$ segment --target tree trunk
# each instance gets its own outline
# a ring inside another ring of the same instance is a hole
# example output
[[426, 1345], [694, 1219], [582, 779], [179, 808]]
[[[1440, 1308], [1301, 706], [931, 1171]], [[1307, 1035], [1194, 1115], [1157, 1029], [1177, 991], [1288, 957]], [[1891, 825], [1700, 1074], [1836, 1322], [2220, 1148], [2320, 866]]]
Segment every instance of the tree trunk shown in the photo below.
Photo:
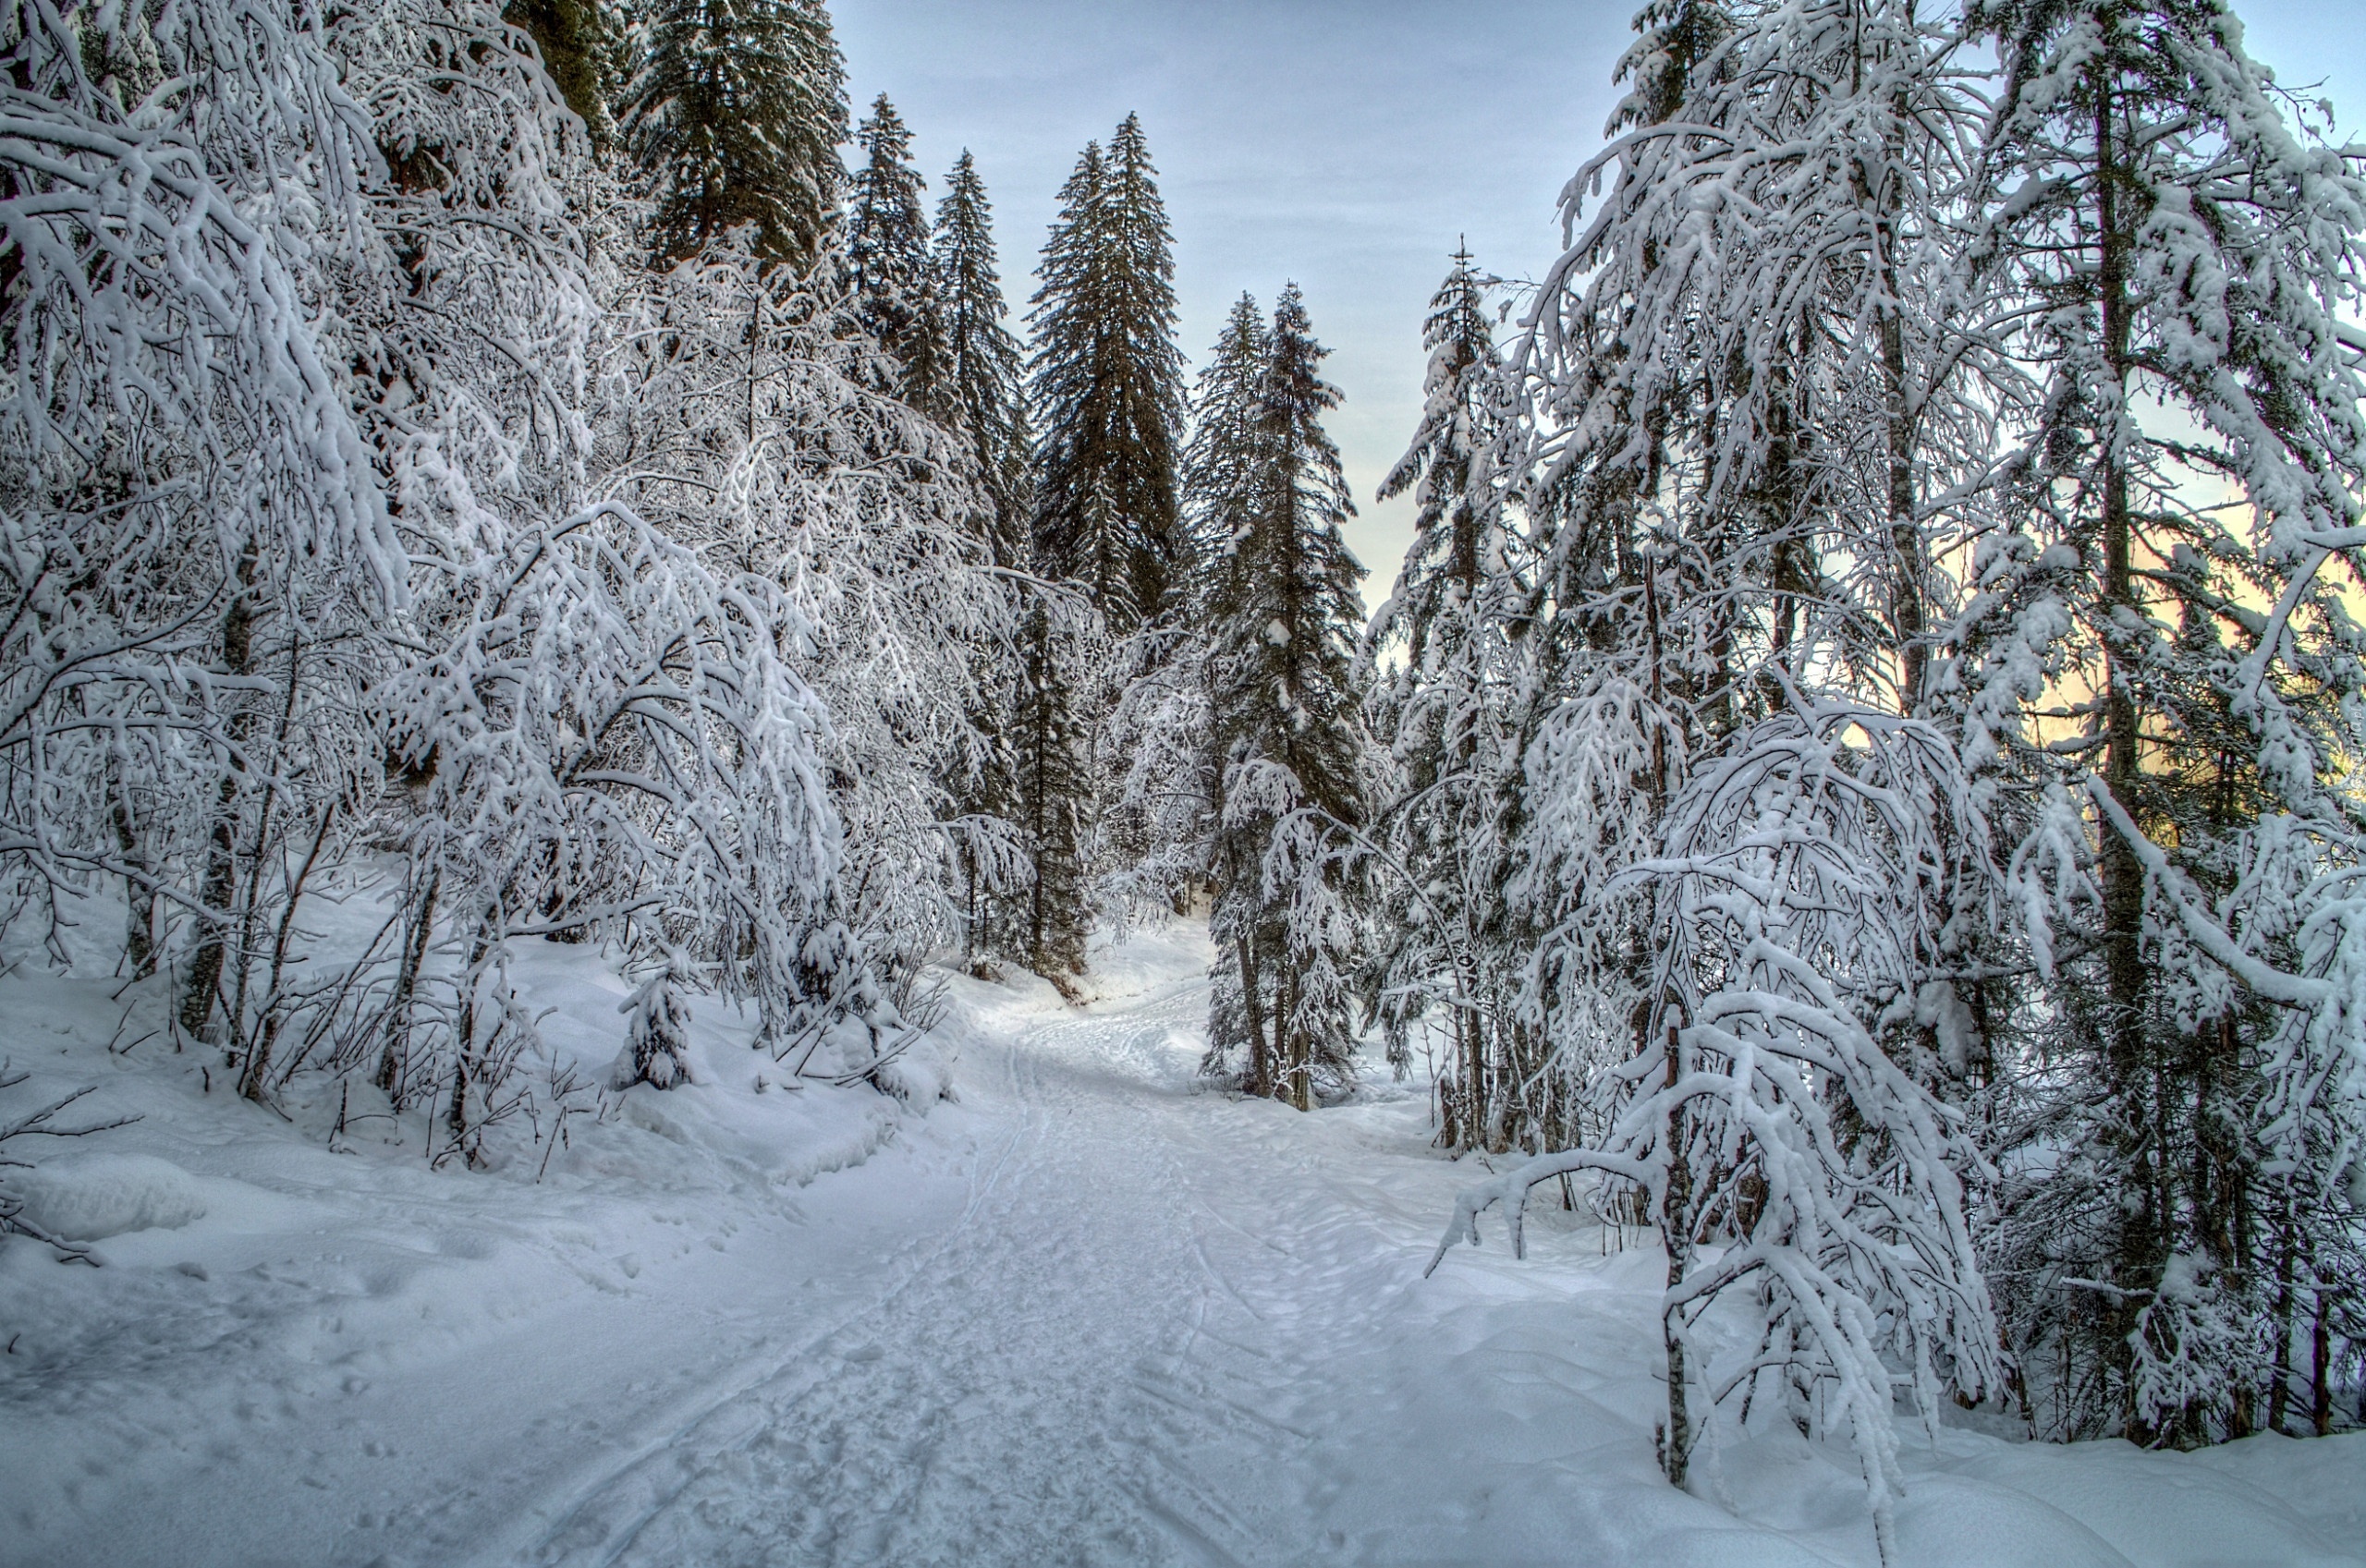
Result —
[[2327, 1283], [2315, 1270], [2312, 1246], [2310, 1257], [2314, 1308], [2311, 1326], [2311, 1428], [2320, 1437], [2331, 1435], [2332, 1416], [2330, 1377], [2329, 1289]]
[[119, 852], [128, 869], [125, 878], [127, 905], [126, 954], [132, 978], [141, 978], [152, 974], [156, 961], [153, 943], [156, 897], [152, 883], [142, 880], [141, 873], [152, 872], [144, 849], [144, 838], [131, 810], [128, 789], [119, 751], [111, 748], [107, 767], [111, 820]]
[[[2112, 1282], [2128, 1294], [2113, 1296], [2104, 1336], [2130, 1390], [2126, 1414], [2130, 1440], [2150, 1447], [2163, 1436], [2137, 1413], [2126, 1372], [2140, 1303], [2158, 1285], [2168, 1254], [2165, 1228], [2169, 1219], [2158, 1204], [2153, 1103], [2159, 1096], [2147, 1050], [2144, 1013], [2149, 983], [2140, 948], [2144, 875], [2141, 860], [2122, 834], [2106, 822], [2101, 833], [2107, 1086], [2116, 1109], [2125, 1196], [2136, 1201], [2121, 1216], [2114, 1246]], [[2099, 609], [2104, 656], [2104, 786], [2133, 819], [2140, 778], [2139, 715], [2132, 683], [2137, 673], [2128, 629], [2139, 612], [2132, 570], [2128, 474], [2119, 444], [2125, 433], [2131, 319], [2128, 292], [2130, 238], [2120, 207], [2120, 171], [2108, 66], [2097, 67], [2096, 92], [2098, 272], [2104, 360], [2112, 389], [2096, 444], [2101, 477], [2103, 566]]]
[[1254, 944], [1251, 936], [1245, 932], [1236, 936], [1235, 942], [1250, 1043], [1250, 1057], [1246, 1066], [1244, 1088], [1252, 1096], [1270, 1096], [1272, 1089], [1268, 1068], [1269, 1061]]
[[2268, 1428], [2283, 1435], [2291, 1392], [2292, 1366], [2291, 1344], [2296, 1299], [2297, 1248], [2295, 1243], [2296, 1217], [2287, 1184], [2282, 1213], [2283, 1235], [2273, 1315], [2274, 1351], [2271, 1359]]
[[[212, 1015], [226, 957], [226, 926], [237, 889], [236, 858], [240, 777], [246, 769], [242, 748], [251, 725], [243, 708], [230, 722], [233, 748], [218, 787], [200, 899], [207, 913], [190, 965], [178, 1018], [182, 1033], [192, 1038], [201, 1035]], [[258, 562], [256, 544], [250, 541], [236, 567], [236, 586], [223, 624], [223, 664], [226, 674], [241, 677], [250, 673], [254, 615], [250, 595]]]
[[384, 1040], [374, 1080], [398, 1111], [401, 1107], [401, 1076], [408, 1054], [410, 1010], [424, 957], [430, 944], [440, 883], [440, 867], [432, 872], [413, 916], [413, 926], [408, 930], [388, 1014]]
[[482, 965], [492, 945], [489, 925], [482, 922], [472, 942], [469, 963], [464, 972], [456, 1027], [454, 1084], [445, 1117], [454, 1149], [464, 1149], [467, 1161], [473, 1168], [482, 1162], [470, 1138], [467, 1110], [467, 1093], [473, 1071], [482, 1064], [476, 1047], [477, 1023], [477, 994], [482, 979]]
[[[1687, 1117], [1681, 1103], [1671, 1109], [1668, 1123], [1668, 1173], [1661, 1222], [1666, 1261], [1666, 1287], [1672, 1295], [1689, 1272], [1691, 1251], [1691, 1179], [1687, 1150]], [[1664, 1469], [1672, 1485], [1686, 1486], [1692, 1437], [1689, 1415], [1686, 1349], [1678, 1331], [1676, 1307], [1664, 1307], [1663, 1327], [1668, 1404], [1662, 1456]], [[1665, 1086], [1673, 1088], [1682, 1076], [1679, 1028], [1673, 1021], [1666, 1026]]]

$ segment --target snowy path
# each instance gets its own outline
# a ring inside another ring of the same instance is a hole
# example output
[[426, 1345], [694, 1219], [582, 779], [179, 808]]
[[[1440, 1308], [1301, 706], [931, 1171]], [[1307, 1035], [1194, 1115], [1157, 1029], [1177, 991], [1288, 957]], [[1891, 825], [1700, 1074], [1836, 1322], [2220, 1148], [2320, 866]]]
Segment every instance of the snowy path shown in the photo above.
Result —
[[[1759, 1527], [1665, 1487], [1651, 1468], [1648, 1310], [1657, 1259], [1602, 1257], [1600, 1234], [1544, 1221], [1538, 1259], [1465, 1252], [1434, 1282], [1418, 1273], [1452, 1193], [1474, 1173], [1431, 1154], [1418, 1100], [1306, 1116], [1202, 1092], [1194, 1081], [1205, 987], [1153, 968], [1144, 990], [1082, 1012], [991, 1016], [963, 1074], [977, 1128], [959, 1215], [909, 1270], [819, 1343], [814, 1363], [716, 1407], [697, 1427], [597, 1485], [520, 1556], [536, 1564], [853, 1564], [1612, 1563], [1862, 1562], [1871, 1545], [1850, 1479], [1820, 1456], [1777, 1448], [1726, 1479]], [[2281, 1504], [2225, 1472], [2111, 1447], [2103, 1457], [2193, 1472], [1928, 1476], [1906, 1515], [1917, 1558], [1932, 1562], [2341, 1562], [2340, 1532], [2297, 1529]], [[2323, 1473], [2335, 1517], [2357, 1513], [2338, 1494], [2366, 1452], [2303, 1451]], [[1964, 1436], [1978, 1464], [2063, 1456]], [[2124, 1553], [2074, 1513], [2121, 1538]], [[2098, 1477], [2127, 1495], [2095, 1498]]]
[[[1104, 1002], [1073, 1011], [1034, 991], [965, 984], [960, 1097], [861, 1165], [783, 1196], [770, 1182], [677, 1190], [628, 1214], [610, 1176], [556, 1189], [445, 1176], [421, 1187], [441, 1217], [422, 1234], [325, 1222], [308, 1255], [283, 1223], [255, 1266], [198, 1284], [170, 1267], [175, 1233], [124, 1238], [102, 1281], [141, 1314], [50, 1361], [41, 1387], [0, 1381], [0, 1563], [577, 1568], [581, 1565], [1474, 1564], [1869, 1563], [1872, 1545], [1854, 1481], [1828, 1453], [1762, 1438], [1708, 1468], [1731, 1507], [1668, 1489], [1651, 1462], [1653, 1255], [1605, 1253], [1601, 1232], [1543, 1214], [1527, 1263], [1509, 1259], [1496, 1233], [1424, 1282], [1419, 1271], [1455, 1190], [1479, 1173], [1432, 1152], [1421, 1100], [1389, 1094], [1310, 1115], [1202, 1091], [1194, 1080], [1205, 1003], [1203, 942], [1170, 932], [1104, 961]], [[1903, 1530], [1915, 1564], [2354, 1563], [2366, 1525], [2366, 1440], [2257, 1440], [2201, 1456], [2140, 1455], [2116, 1443], [2066, 1452], [1957, 1432], [1911, 1453]], [[398, 1287], [378, 1258], [451, 1255]], [[0, 1283], [56, 1280], [12, 1256]]]
[[914, 1267], [826, 1339], [819, 1363], [716, 1408], [693, 1431], [598, 1486], [526, 1553], [531, 1562], [648, 1563], [1213, 1563], [1302, 1558], [1329, 1541], [1308, 1541], [1303, 1483], [1316, 1472], [1317, 1436], [1301, 1419], [1309, 1392], [1418, 1274], [1421, 1225], [1386, 1225], [1324, 1177], [1296, 1113], [1200, 1092], [1192, 1080], [1206, 993], [1198, 981], [1171, 979], [1090, 1012], [1029, 1020], [1011, 1038], [971, 1048], [964, 1096], [981, 1129], [959, 1216]]

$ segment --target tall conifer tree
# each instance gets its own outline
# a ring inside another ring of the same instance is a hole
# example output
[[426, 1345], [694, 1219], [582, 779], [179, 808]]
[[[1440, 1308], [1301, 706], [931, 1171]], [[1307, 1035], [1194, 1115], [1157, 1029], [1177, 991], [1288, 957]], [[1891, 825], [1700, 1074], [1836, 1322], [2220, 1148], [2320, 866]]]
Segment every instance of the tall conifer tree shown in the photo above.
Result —
[[[2346, 1112], [2330, 1093], [2332, 1008], [2285, 970], [2340, 974], [2330, 933], [2358, 920], [2330, 868], [2355, 864], [2360, 676], [2349, 595], [2361, 572], [2359, 490], [2366, 476], [2366, 424], [2352, 328], [2365, 260], [2366, 188], [2356, 161], [2289, 128], [2286, 110], [2222, 0], [1992, 0], [1970, 7], [1967, 28], [1999, 46], [2006, 81], [1989, 142], [1994, 218], [1983, 256], [2029, 323], [2014, 346], [2044, 378], [2044, 393], [2018, 472], [2026, 565], [1994, 578], [2050, 636], [2042, 652], [2090, 691], [2085, 738], [2046, 748], [2043, 772], [2090, 815], [2097, 848], [2087, 899], [2061, 901], [2068, 959], [2054, 1047], [2079, 1068], [2071, 1092], [2037, 1090], [2051, 1117], [2043, 1145], [2075, 1150], [2014, 1206], [2007, 1311], [2032, 1363], [2060, 1367], [2045, 1391], [2056, 1430], [2186, 1447], [2285, 1423], [2299, 1404], [2325, 1429], [2327, 1319], [2360, 1310], [2357, 1282], [2318, 1270], [2314, 1217], [2334, 1208]], [[2008, 629], [1986, 652], [1994, 666], [2031, 660], [2028, 638]], [[2241, 508], [2195, 508], [2191, 494], [2222, 486]]]
[[[1362, 726], [1354, 651], [1362, 621], [1358, 565], [1341, 539], [1340, 524], [1354, 513], [1336, 449], [1320, 422], [1340, 395], [1318, 375], [1322, 356], [1297, 286], [1287, 286], [1260, 343], [1246, 301], [1233, 312], [1207, 386], [1219, 420], [1195, 452], [1194, 490], [1214, 529], [1232, 528], [1209, 575], [1211, 739], [1219, 783], [1212, 928], [1218, 954], [1211, 1022], [1211, 1064], [1256, 1092], [1310, 1109], [1318, 1086], [1348, 1076], [1353, 1039], [1350, 973], [1364, 935], [1361, 891], [1339, 849], [1338, 829], [1358, 829], [1365, 817], [1369, 744]], [[1263, 350], [1252, 404], [1239, 396], [1238, 378]]]
[[1180, 537], [1176, 457], [1184, 416], [1170, 232], [1138, 115], [1128, 115], [1104, 153], [1090, 145], [1061, 194], [1063, 206], [1044, 253], [1033, 310], [1035, 407], [1040, 423], [1036, 538], [1044, 570], [1083, 583], [1112, 630], [1122, 635], [1160, 614], [1178, 577]]
[[937, 373], [921, 395], [926, 410], [960, 429], [968, 439], [995, 511], [994, 546], [998, 565], [1018, 568], [1029, 565], [1031, 521], [1031, 436], [1019, 345], [1004, 322], [1009, 313], [999, 277], [989, 200], [970, 152], [965, 149], [946, 181], [946, 194], [939, 204], [928, 277], [941, 348]]
[[650, 238], [657, 256], [670, 261], [698, 253], [734, 228], [753, 225], [759, 255], [802, 267], [818, 256], [847, 177], [836, 152], [848, 128], [844, 65], [822, 0], [661, 0], [650, 22], [645, 56], [625, 92], [621, 115], [624, 141], [647, 180], [653, 207]]
[[930, 401], [929, 388], [940, 372], [937, 317], [931, 296], [929, 227], [923, 201], [924, 180], [909, 161], [910, 134], [884, 91], [877, 97], [855, 136], [865, 160], [851, 177], [847, 222], [847, 261], [861, 322], [899, 369], [898, 388], [906, 401], [921, 406]]
[[[1030, 446], [1020, 348], [1008, 329], [986, 191], [967, 149], [948, 176], [927, 270], [933, 356], [924, 383], [908, 382], [908, 393], [926, 413], [957, 431], [971, 454], [991, 510], [979, 520], [996, 567], [1021, 572], [1031, 569]], [[1043, 792], [1029, 792], [1022, 762], [1067, 772], [1073, 758], [1055, 735], [1031, 736], [1026, 725], [1057, 719], [1034, 702], [1034, 683], [1044, 677], [1055, 650], [1048, 607], [1038, 606], [1017, 650], [987, 649], [979, 672], [975, 727], [986, 745], [955, 792], [964, 809], [1016, 824], [1027, 843], [1065, 836], [1065, 825], [1030, 820], [1029, 805], [1052, 806]], [[1046, 892], [1031, 881], [1016, 888], [972, 859], [966, 870], [970, 954], [1007, 955], [1066, 973], [1075, 963], [1055, 954], [1081, 950], [1071, 941], [1040, 942], [1036, 917]], [[1064, 850], [1055, 843], [1050, 858], [1062, 861]]]
[[502, 19], [528, 33], [534, 40], [545, 69], [571, 110], [584, 122], [596, 144], [604, 145], [615, 130], [607, 102], [610, 81], [606, 66], [612, 37], [609, 15], [599, 0], [509, 0]]
[[1540, 1071], [1538, 1031], [1513, 1029], [1510, 1000], [1531, 947], [1508, 892], [1520, 806], [1520, 735], [1512, 693], [1518, 687], [1513, 627], [1527, 598], [1515, 573], [1525, 553], [1499, 508], [1472, 494], [1485, 449], [1498, 433], [1500, 363], [1487, 314], [1483, 283], [1461, 250], [1432, 302], [1423, 339], [1430, 352], [1424, 410], [1409, 447], [1380, 489], [1382, 500], [1412, 490], [1419, 504], [1414, 534], [1393, 592], [1372, 621], [1372, 646], [1398, 648], [1373, 701], [1375, 726], [1392, 756], [1396, 802], [1386, 814], [1390, 847], [1403, 871], [1425, 891], [1396, 923], [1384, 972], [1392, 1049], [1403, 1053], [1413, 1019], [1434, 1008], [1447, 1037], [1450, 1068], [1439, 1086], [1442, 1141], [1449, 1148], [1554, 1147], [1566, 1119], [1563, 1075]]

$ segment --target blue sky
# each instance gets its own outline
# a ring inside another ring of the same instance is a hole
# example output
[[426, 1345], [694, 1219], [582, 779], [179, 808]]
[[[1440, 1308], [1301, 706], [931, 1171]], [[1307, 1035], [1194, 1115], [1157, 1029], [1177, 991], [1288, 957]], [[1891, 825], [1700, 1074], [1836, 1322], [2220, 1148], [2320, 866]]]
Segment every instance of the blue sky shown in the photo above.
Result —
[[[1056, 190], [1087, 139], [1104, 139], [1128, 110], [1141, 113], [1176, 233], [1182, 345], [1196, 363], [1206, 352], [1231, 301], [1245, 288], [1268, 306], [1284, 281], [1300, 283], [1346, 404], [1330, 420], [1361, 509], [1348, 540], [1372, 575], [1367, 599], [1384, 595], [1409, 535], [1410, 504], [1371, 499], [1419, 413], [1424, 306], [1462, 235], [1484, 266], [1509, 277], [1532, 274], [1557, 255], [1556, 193], [1600, 141], [1637, 0], [830, 0], [859, 112], [884, 90], [914, 131], [915, 155], [935, 195], [961, 147], [973, 151], [994, 202], [1006, 291], [1022, 313]], [[2321, 80], [2348, 134], [2366, 140], [2366, 0], [2255, 0], [2239, 6], [2251, 51], [2292, 87]]]

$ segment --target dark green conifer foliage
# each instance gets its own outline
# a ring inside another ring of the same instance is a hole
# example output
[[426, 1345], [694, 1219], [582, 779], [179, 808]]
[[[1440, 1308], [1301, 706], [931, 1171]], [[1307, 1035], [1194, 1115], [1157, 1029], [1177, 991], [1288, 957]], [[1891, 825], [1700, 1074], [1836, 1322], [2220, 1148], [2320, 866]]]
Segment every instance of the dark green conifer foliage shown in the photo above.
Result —
[[1487, 574], [1482, 553], [1483, 521], [1470, 492], [1474, 457], [1493, 433], [1485, 397], [1500, 370], [1481, 283], [1467, 249], [1457, 249], [1452, 269], [1432, 300], [1423, 337], [1430, 355], [1426, 405], [1413, 441], [1378, 492], [1383, 501], [1413, 489], [1418, 498], [1415, 535], [1384, 617], [1388, 630], [1403, 635], [1407, 647], [1406, 679], [1418, 684], [1432, 675], [1431, 646], [1436, 638], [1462, 641]]
[[1031, 321], [1035, 333], [1034, 406], [1040, 427], [1035, 534], [1042, 570], [1083, 583], [1113, 632], [1122, 635], [1162, 613], [1181, 575], [1177, 458], [1183, 410], [1170, 233], [1139, 119], [1129, 115], [1105, 153], [1090, 145], [1061, 193], [1062, 208], [1044, 253]]
[[743, 224], [754, 225], [760, 255], [802, 268], [818, 257], [846, 177], [837, 152], [848, 127], [844, 64], [821, 0], [659, 0], [640, 66], [623, 98], [620, 128], [626, 146], [648, 180], [655, 208], [650, 242], [662, 261], [690, 256]]
[[[1306, 1110], [1319, 1087], [1348, 1076], [1353, 1039], [1350, 980], [1361, 894], [1340, 860], [1319, 853], [1333, 823], [1357, 828], [1366, 816], [1366, 748], [1354, 653], [1362, 621], [1359, 565], [1340, 537], [1341, 523], [1354, 513], [1337, 452], [1320, 421], [1340, 396], [1318, 373], [1322, 356], [1297, 286], [1287, 286], [1260, 343], [1250, 302], [1236, 307], [1203, 388], [1208, 437], [1195, 446], [1190, 494], [1217, 557], [1207, 569], [1211, 740], [1219, 788], [1212, 930], [1219, 954], [1211, 1023], [1211, 1064], [1233, 1072], [1250, 1093], [1277, 1095]], [[1267, 886], [1266, 866], [1286, 818], [1307, 808], [1318, 816], [1294, 837], [1291, 885]], [[1250, 402], [1238, 383], [1262, 348], [1263, 364]]]
[[608, 79], [604, 66], [611, 41], [607, 18], [599, 0], [508, 0], [502, 19], [533, 38], [546, 71], [571, 110], [584, 122], [595, 143], [604, 145], [615, 131], [607, 103]]
[[1183, 468], [1183, 501], [1195, 572], [1193, 602], [1204, 611], [1219, 593], [1238, 543], [1250, 536], [1257, 517], [1263, 475], [1260, 437], [1265, 380], [1271, 347], [1265, 319], [1254, 297], [1245, 292], [1232, 307], [1209, 362], [1201, 371], [1192, 400], [1192, 432]]
[[926, 405], [928, 387], [938, 373], [934, 312], [930, 297], [929, 227], [922, 197], [925, 181], [909, 161], [910, 133], [884, 92], [858, 128], [856, 142], [866, 156], [851, 179], [847, 223], [847, 261], [861, 322], [901, 370], [899, 390], [909, 403]]
[[[947, 178], [928, 264], [928, 358], [908, 373], [907, 395], [927, 414], [958, 432], [969, 445], [992, 510], [978, 521], [997, 567], [1031, 571], [1030, 444], [1019, 346], [1008, 329], [986, 191], [966, 149]], [[1032, 847], [1048, 836], [1055, 878], [1078, 861], [1069, 820], [1032, 821], [1029, 808], [1066, 809], [1026, 790], [1029, 764], [1070, 795], [1080, 768], [1064, 735], [1038, 734], [1030, 725], [1065, 724], [1065, 704], [1043, 695], [1056, 647], [1048, 607], [1039, 606], [1016, 651], [989, 650], [979, 674], [980, 703], [972, 717], [986, 748], [954, 792], [963, 809], [1017, 824]], [[973, 864], [965, 889], [970, 954], [1006, 956], [1065, 976], [1082, 961], [1081, 924], [1055, 922], [1039, 936], [1038, 909], [1081, 908], [1081, 889], [1059, 894], [1030, 881], [1017, 889], [993, 887]]]
[[950, 174], [937, 216], [928, 286], [936, 324], [936, 371], [919, 394], [924, 410], [964, 432], [977, 458], [981, 478], [994, 505], [993, 545], [997, 565], [1014, 569], [1029, 566], [1032, 491], [1028, 461], [1031, 439], [1019, 345], [1004, 322], [1009, 311], [1000, 284], [988, 196], [967, 149]]
[[1012, 754], [1016, 761], [1018, 821], [1033, 866], [1017, 932], [1029, 968], [1067, 991], [1070, 978], [1083, 972], [1088, 925], [1087, 880], [1088, 816], [1093, 794], [1090, 762], [1091, 726], [1084, 721], [1077, 686], [1084, 642], [1074, 604], [1039, 600], [1026, 629], [1025, 664], [1014, 711]]

